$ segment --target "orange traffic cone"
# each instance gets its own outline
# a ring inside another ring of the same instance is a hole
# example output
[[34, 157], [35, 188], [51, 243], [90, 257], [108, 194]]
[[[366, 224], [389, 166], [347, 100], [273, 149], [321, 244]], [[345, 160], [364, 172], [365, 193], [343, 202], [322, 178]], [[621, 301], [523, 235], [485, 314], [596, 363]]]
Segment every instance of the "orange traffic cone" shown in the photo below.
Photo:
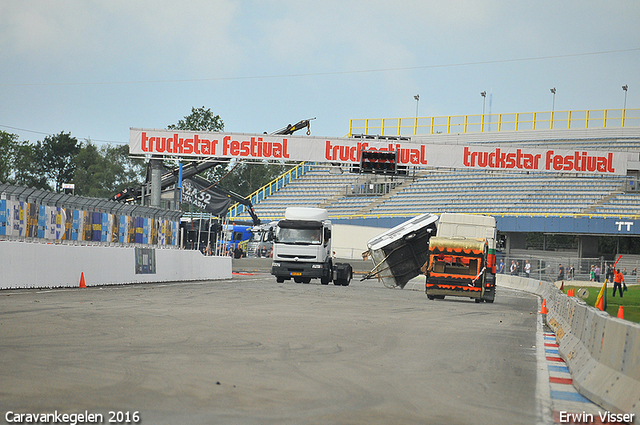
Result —
[[568, 296], [573, 297], [575, 296], [575, 288], [572, 288], [568, 290], [567, 293]]
[[621, 319], [624, 319], [624, 313], [623, 306], [619, 306], [618, 313], [617, 312], [617, 317]]
[[84, 275], [83, 271], [81, 274], [80, 283], [79, 287], [82, 288], [86, 288]]
[[540, 314], [547, 314], [546, 299], [543, 299], [542, 308], [541, 306]]

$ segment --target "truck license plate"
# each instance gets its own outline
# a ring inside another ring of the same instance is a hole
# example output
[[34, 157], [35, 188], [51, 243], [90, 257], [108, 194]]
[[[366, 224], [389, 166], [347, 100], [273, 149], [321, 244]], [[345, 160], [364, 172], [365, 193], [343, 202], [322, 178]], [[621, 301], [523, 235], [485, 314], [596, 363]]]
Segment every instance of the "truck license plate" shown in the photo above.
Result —
[[302, 272], [291, 272], [291, 276], [302, 276]]

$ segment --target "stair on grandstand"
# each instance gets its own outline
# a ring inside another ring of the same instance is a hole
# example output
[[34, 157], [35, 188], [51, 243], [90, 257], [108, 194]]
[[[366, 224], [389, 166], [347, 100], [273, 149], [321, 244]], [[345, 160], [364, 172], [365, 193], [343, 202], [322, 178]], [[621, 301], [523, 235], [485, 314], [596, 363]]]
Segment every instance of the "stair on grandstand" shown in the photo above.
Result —
[[337, 169], [329, 165], [313, 165], [309, 171], [294, 180], [268, 197], [253, 206], [257, 214], [263, 220], [283, 218], [285, 209], [290, 206], [303, 207], [320, 207], [327, 204], [328, 200], [340, 195], [344, 191], [346, 186], [355, 183], [359, 176], [355, 174], [346, 173], [342, 174], [336, 174], [330, 171]]

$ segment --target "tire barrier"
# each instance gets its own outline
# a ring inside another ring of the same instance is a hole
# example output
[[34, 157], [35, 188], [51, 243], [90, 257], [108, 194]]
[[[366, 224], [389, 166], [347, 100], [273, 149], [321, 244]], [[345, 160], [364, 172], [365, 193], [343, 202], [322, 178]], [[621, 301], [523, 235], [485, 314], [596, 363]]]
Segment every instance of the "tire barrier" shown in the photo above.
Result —
[[547, 314], [547, 323], [554, 331], [559, 348], [559, 353], [566, 362], [572, 375], [574, 385], [582, 395], [611, 412], [633, 414], [640, 418], [640, 325], [611, 316], [607, 313], [588, 305], [581, 299], [567, 296], [550, 283], [515, 276], [497, 275], [498, 286], [534, 293], [546, 300]]

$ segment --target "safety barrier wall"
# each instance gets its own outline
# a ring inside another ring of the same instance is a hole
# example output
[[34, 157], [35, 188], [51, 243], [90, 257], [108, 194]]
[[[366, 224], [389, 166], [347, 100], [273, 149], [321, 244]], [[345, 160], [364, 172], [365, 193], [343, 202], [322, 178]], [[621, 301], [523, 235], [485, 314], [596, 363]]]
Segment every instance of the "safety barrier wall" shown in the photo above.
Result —
[[574, 385], [582, 395], [609, 411], [619, 413], [633, 413], [640, 418], [640, 324], [635, 323], [612, 317], [607, 313], [587, 305], [583, 300], [563, 294], [553, 284], [536, 280], [512, 276], [498, 275], [497, 285], [533, 293], [545, 298], [548, 311], [547, 323], [555, 332], [560, 354], [566, 362], [572, 375]]
[[24, 187], [0, 184], [0, 239], [38, 241], [47, 243], [98, 244], [106, 245], [140, 244], [154, 246], [168, 246], [177, 247], [179, 243], [179, 221], [181, 212], [149, 207], [119, 203], [102, 199], [79, 197]]
[[47, 244], [0, 240], [0, 289], [71, 287], [79, 287], [82, 274], [86, 286], [154, 282], [169, 282], [203, 280], [230, 279], [232, 275], [232, 259], [228, 257], [205, 256], [195, 250], [161, 249], [145, 247], [86, 246], [62, 244]]

